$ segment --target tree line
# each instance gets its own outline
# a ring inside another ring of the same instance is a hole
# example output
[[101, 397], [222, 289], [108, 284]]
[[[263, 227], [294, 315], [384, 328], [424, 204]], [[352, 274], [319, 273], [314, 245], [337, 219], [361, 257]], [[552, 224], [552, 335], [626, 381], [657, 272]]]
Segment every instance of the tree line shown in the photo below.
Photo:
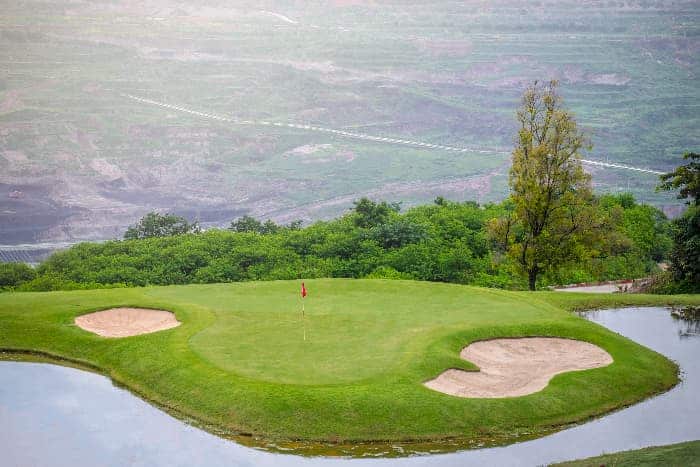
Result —
[[[0, 286], [15, 287], [20, 290], [48, 290], [90, 288], [110, 286], [135, 286], [327, 277], [409, 279], [469, 284], [510, 289], [526, 288], [528, 283], [517, 258], [504, 252], [501, 241], [494, 236], [493, 223], [510, 215], [515, 208], [510, 200], [495, 204], [480, 205], [474, 202], [452, 202], [439, 197], [433, 204], [414, 207], [402, 212], [399, 205], [364, 198], [355, 202], [353, 209], [335, 220], [317, 222], [303, 228], [298, 222], [287, 225], [245, 217], [233, 221], [228, 229], [174, 233], [158, 228], [153, 235], [139, 235], [135, 238], [101, 243], [82, 243], [54, 254], [34, 270], [12, 273], [0, 274]], [[570, 261], [542, 267], [539, 285], [640, 277], [655, 271], [657, 262], [669, 256], [672, 246], [670, 224], [661, 211], [649, 205], [637, 203], [630, 194], [600, 196], [593, 199], [592, 209], [601, 224], [599, 235], [606, 237], [595, 251], [589, 251], [584, 260]], [[162, 227], [172, 224], [170, 217], [152, 213], [131, 228], [131, 232], [159, 222]]]

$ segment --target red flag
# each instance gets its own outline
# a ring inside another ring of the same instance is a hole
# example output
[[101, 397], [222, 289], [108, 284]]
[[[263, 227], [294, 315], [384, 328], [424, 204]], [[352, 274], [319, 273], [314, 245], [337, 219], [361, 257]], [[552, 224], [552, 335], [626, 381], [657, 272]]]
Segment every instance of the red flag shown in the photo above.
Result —
[[307, 294], [307, 290], [306, 290], [304, 282], [302, 282], [301, 287], [301, 294], [302, 298], [305, 298]]

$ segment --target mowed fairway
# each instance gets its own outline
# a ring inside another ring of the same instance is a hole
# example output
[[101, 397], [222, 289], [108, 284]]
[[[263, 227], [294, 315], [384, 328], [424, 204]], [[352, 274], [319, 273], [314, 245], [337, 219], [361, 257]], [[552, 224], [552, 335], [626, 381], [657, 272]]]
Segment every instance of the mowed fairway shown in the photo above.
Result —
[[[306, 281], [306, 342], [303, 338], [299, 282], [290, 281], [99, 290], [68, 292], [0, 294], [0, 349], [36, 351], [89, 364], [153, 402], [181, 416], [194, 418], [210, 428], [233, 434], [253, 434], [269, 440], [358, 441], [463, 439], [484, 442], [502, 442], [549, 432], [558, 426], [586, 419], [667, 389], [677, 382], [677, 367], [666, 358], [585, 320], [567, 310], [577, 308], [630, 304], [699, 303], [699, 296], [588, 295], [556, 293], [520, 293], [425, 282], [327, 279]], [[449, 368], [472, 370], [476, 367], [458, 357], [461, 349], [474, 340], [514, 336], [553, 336], [580, 339], [600, 346], [615, 359], [610, 366], [556, 375], [544, 390], [523, 397], [487, 399], [458, 398], [430, 390], [422, 384]], [[111, 307], [142, 307], [173, 311], [182, 325], [172, 329], [128, 338], [103, 338], [76, 327], [75, 316]]]

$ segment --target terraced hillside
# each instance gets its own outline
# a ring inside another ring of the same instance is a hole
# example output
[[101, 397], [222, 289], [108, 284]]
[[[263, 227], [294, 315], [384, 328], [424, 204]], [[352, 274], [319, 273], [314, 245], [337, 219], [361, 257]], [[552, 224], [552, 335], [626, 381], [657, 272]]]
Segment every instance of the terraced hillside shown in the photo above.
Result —
[[[361, 195], [410, 203], [427, 201], [439, 195], [454, 199], [498, 200], [506, 193], [508, 155], [515, 129], [513, 113], [523, 88], [534, 79], [558, 78], [568, 104], [592, 135], [594, 149], [588, 158], [662, 170], [675, 166], [681, 153], [699, 146], [700, 9], [696, 1], [567, 1], [366, 2], [218, 1], [20, 1], [3, 4], [0, 25], [0, 244], [120, 237], [126, 226], [150, 209], [168, 210], [210, 224], [223, 224], [244, 213], [281, 220], [326, 218], [340, 213]], [[459, 152], [358, 139], [300, 128], [217, 121], [128, 99], [127, 94], [243, 121], [291, 123], [476, 150]], [[598, 190], [630, 190], [643, 200], [678, 208], [670, 195], [653, 194], [655, 175], [591, 167]]]

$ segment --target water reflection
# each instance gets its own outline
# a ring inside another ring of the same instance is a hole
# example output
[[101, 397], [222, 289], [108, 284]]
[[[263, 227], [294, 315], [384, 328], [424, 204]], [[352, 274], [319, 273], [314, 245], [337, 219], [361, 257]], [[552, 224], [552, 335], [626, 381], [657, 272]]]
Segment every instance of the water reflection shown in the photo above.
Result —
[[673, 309], [670, 314], [674, 320], [679, 326], [679, 335], [682, 337], [687, 337], [700, 336], [700, 308], [696, 307], [690, 307], [686, 308]]
[[461, 466], [468, 465], [529, 466], [623, 450], [700, 439], [700, 405], [696, 403], [700, 385], [700, 337], [695, 336], [699, 324], [671, 317], [669, 310], [658, 308], [594, 311], [586, 317], [676, 360], [683, 370], [683, 383], [667, 393], [594, 421], [538, 439], [503, 447], [397, 459], [362, 459], [310, 458], [260, 451], [222, 439], [176, 420], [126, 391], [113, 386], [107, 378], [75, 369], [35, 363], [0, 362], [0, 465], [5, 466], [213, 466], [224, 465], [247, 466], [323, 466], [358, 465]]

